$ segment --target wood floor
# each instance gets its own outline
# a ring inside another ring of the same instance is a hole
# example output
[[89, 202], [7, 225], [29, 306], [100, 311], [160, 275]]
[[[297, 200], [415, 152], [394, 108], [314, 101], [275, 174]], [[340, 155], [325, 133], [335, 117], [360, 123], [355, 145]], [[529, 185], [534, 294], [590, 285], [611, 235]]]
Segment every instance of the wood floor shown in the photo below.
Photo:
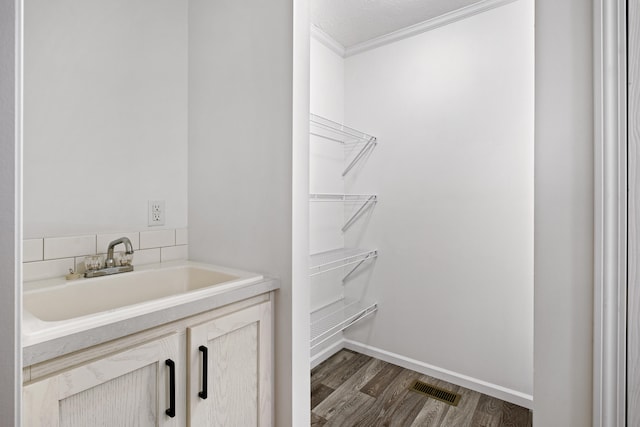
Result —
[[[365, 427], [384, 426], [411, 427], [426, 426], [438, 427], [442, 426], [463, 427], [469, 426], [486, 427], [508, 426], [517, 427], [528, 427], [532, 425], [532, 413], [527, 409], [460, 387], [348, 350], [342, 350], [311, 371], [311, 426], [325, 426]], [[461, 400], [456, 408], [445, 403], [409, 390], [412, 381], [417, 379], [461, 395]]]

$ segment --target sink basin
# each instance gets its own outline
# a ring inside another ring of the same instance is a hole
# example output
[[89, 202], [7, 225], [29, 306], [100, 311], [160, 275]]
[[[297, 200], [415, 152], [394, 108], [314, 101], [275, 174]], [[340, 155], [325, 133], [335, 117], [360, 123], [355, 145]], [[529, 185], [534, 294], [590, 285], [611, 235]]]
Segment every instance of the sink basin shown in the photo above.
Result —
[[193, 301], [256, 282], [262, 279], [261, 275], [204, 264], [189, 262], [180, 262], [172, 264], [160, 264], [153, 266], [144, 266], [132, 272], [95, 278], [66, 281], [62, 279], [25, 283], [23, 298], [23, 336], [30, 343], [38, 336], [54, 336], [60, 333], [80, 330], [129, 318]]
[[184, 293], [239, 279], [239, 277], [211, 269], [187, 265], [173, 268], [127, 273], [92, 279], [81, 280], [43, 290], [24, 293], [24, 308], [42, 321], [54, 321], [65, 320], [161, 298]]

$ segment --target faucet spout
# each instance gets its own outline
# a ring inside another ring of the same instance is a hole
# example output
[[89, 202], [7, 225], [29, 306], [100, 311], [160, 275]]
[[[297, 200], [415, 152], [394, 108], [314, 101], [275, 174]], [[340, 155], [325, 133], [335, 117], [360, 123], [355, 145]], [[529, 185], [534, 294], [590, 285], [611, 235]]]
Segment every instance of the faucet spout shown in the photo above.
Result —
[[109, 243], [107, 252], [106, 267], [112, 267], [115, 265], [114, 254], [114, 247], [120, 244], [124, 244], [125, 248], [125, 253], [129, 255], [134, 253], [134, 251], [130, 240], [126, 237], [122, 237]]

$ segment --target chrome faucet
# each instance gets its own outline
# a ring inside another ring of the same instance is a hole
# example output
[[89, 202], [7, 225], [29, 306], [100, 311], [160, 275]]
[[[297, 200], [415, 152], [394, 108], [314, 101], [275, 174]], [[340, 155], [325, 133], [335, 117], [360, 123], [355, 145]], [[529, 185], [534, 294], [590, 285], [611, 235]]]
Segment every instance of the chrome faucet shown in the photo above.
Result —
[[114, 259], [114, 247], [120, 244], [124, 244], [125, 248], [125, 253], [128, 255], [132, 255], [134, 252], [131, 242], [127, 237], [122, 237], [109, 243], [108, 247], [107, 256], [105, 263], [106, 268], [114, 267], [116, 263]]
[[114, 258], [114, 247], [120, 244], [125, 245], [125, 253], [132, 256], [134, 252], [131, 242], [127, 237], [122, 237], [109, 243], [107, 254], [107, 259], [103, 265], [99, 261], [97, 266], [92, 265], [88, 265], [85, 258], [85, 265], [87, 269], [84, 274], [84, 277], [89, 278], [115, 274], [133, 271], [134, 267], [131, 262], [132, 257], [130, 257], [120, 265], [116, 265], [116, 261]]

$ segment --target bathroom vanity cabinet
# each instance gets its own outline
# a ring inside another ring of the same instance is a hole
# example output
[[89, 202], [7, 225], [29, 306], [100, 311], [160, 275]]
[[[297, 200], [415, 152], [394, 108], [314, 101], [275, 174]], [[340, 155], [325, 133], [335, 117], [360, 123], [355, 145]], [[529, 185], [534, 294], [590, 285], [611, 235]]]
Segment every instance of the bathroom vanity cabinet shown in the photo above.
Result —
[[[166, 363], [173, 363], [173, 369], [178, 369], [184, 360], [183, 353], [180, 349], [180, 338], [176, 333], [93, 361], [58, 372], [47, 378], [36, 381], [23, 387], [24, 411], [24, 426], [78, 426], [101, 425], [180, 426], [180, 417], [166, 415], [164, 407], [169, 408], [170, 386], [170, 375]], [[177, 388], [174, 383], [174, 399], [184, 400], [184, 387]]]
[[270, 426], [272, 417], [271, 404], [272, 375], [271, 312], [271, 302], [266, 302], [188, 328], [189, 346], [188, 402], [190, 426]]
[[257, 426], [272, 426], [273, 359], [272, 354], [272, 293], [267, 293], [213, 310], [38, 364], [26, 368], [23, 390], [24, 427], [61, 426]]

